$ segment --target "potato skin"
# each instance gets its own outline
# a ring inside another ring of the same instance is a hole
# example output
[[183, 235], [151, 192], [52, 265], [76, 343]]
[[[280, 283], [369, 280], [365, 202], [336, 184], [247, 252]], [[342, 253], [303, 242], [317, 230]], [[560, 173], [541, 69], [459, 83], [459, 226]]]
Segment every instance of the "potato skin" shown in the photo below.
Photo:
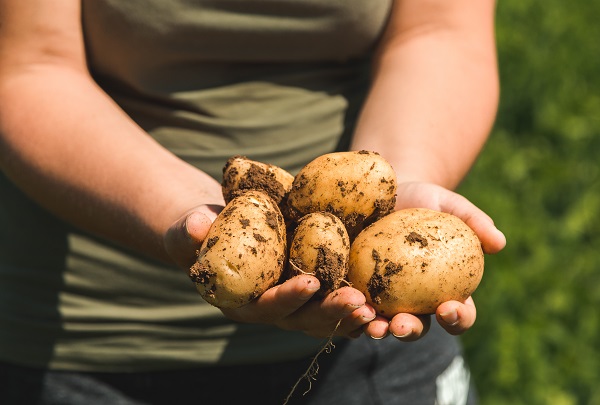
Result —
[[441, 303], [451, 300], [463, 301], [473, 293], [479, 284], [483, 275], [484, 265], [484, 257], [481, 244], [475, 233], [461, 219], [449, 214], [420, 208], [396, 211], [374, 223], [360, 233], [351, 247], [348, 279], [353, 286], [365, 294], [369, 303], [375, 308], [378, 314], [390, 318], [398, 313], [433, 314]]
[[283, 216], [274, 201], [263, 192], [250, 190], [235, 198], [229, 202], [213, 223], [200, 249], [196, 263], [190, 269], [189, 274], [201, 296], [209, 303], [220, 308], [238, 308], [248, 303], [278, 282], [282, 274], [286, 260], [286, 230]]
[[294, 178], [294, 176], [282, 168], [274, 165], [252, 160], [240, 155], [236, 155], [229, 158], [223, 169], [222, 192], [226, 203], [230, 202], [240, 191], [251, 190], [259, 190], [264, 192], [270, 196], [277, 204], [281, 204], [291, 189]]
[[318, 157], [306, 165], [295, 177], [288, 199], [288, 214], [292, 219], [297, 220], [308, 213], [322, 211], [329, 212], [341, 219], [347, 229], [351, 239], [367, 225], [391, 212], [395, 205], [397, 181], [395, 172], [389, 163], [376, 152], [362, 151], [328, 153]]
[[290, 247], [289, 259], [290, 269], [290, 276], [301, 274], [311, 274], [319, 279], [321, 287], [315, 295], [317, 299], [323, 298], [330, 293], [339, 288], [347, 275], [350, 244], [348, 234], [342, 221], [332, 214], [324, 212], [315, 212], [303, 216], [294, 231]]

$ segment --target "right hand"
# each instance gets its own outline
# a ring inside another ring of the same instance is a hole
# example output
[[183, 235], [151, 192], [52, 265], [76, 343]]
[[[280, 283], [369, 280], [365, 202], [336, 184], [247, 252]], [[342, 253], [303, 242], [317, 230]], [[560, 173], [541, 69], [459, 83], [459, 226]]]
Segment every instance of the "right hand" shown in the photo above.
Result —
[[227, 317], [235, 321], [249, 323], [270, 324], [286, 330], [301, 331], [310, 336], [324, 338], [333, 335], [354, 338], [361, 335], [363, 326], [375, 318], [375, 310], [367, 304], [364, 294], [354, 288], [347, 286], [338, 289], [319, 301], [310, 299], [320, 287], [318, 279], [310, 275], [298, 275], [287, 280], [283, 283], [272, 287], [259, 297], [242, 308], [221, 310]]
[[[298, 330], [315, 337], [328, 337], [333, 333], [339, 320], [343, 319], [335, 334], [350, 337], [358, 337], [362, 332], [362, 327], [375, 317], [375, 310], [367, 304], [364, 294], [352, 287], [343, 287], [335, 291], [320, 301], [310, 299], [320, 287], [318, 279], [309, 275], [299, 275], [271, 288], [255, 300], [241, 308], [222, 310], [225, 316], [237, 322], [249, 323], [270, 324], [288, 330]], [[164, 246], [172, 260], [176, 265], [187, 271], [196, 260], [197, 253], [214, 220], [223, 207], [216, 205], [202, 205], [193, 208], [180, 217], [169, 229], [164, 236]]]
[[173, 262], [179, 267], [187, 272], [196, 260], [197, 252], [200, 248], [203, 240], [205, 239], [212, 224], [224, 206], [205, 204], [193, 208], [188, 211], [172, 224], [164, 236], [163, 241], [165, 249]]

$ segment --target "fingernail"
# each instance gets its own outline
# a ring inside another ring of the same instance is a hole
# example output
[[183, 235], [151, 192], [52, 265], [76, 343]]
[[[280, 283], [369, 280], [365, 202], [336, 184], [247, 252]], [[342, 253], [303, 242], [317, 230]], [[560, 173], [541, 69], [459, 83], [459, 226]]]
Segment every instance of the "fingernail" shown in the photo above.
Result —
[[314, 286], [308, 285], [300, 294], [300, 299], [304, 300], [308, 300], [309, 299], [319, 290], [319, 286], [318, 285]]
[[369, 322], [373, 321], [376, 317], [376, 315], [368, 316], [363, 315], [362, 317], [361, 315], [361, 320], [365, 322]]
[[185, 237], [190, 241], [194, 241], [191, 234], [189, 225], [190, 215], [189, 215], [185, 218], [184, 227]]
[[459, 323], [458, 314], [455, 308], [454, 310], [441, 314], [440, 315], [440, 316], [444, 322], [451, 326], [455, 326]]
[[376, 340], [381, 340], [388, 336], [389, 333], [387, 331], [383, 336], [379, 336], [379, 337], [368, 335], [371, 339]]
[[376, 317], [377, 315], [375, 311], [371, 308], [367, 306], [362, 312], [361, 319], [361, 320], [365, 322], [369, 322], [373, 321]]
[[393, 333], [391, 334], [396, 338], [406, 338], [410, 336], [414, 332], [410, 331], [402, 335], [397, 335]]

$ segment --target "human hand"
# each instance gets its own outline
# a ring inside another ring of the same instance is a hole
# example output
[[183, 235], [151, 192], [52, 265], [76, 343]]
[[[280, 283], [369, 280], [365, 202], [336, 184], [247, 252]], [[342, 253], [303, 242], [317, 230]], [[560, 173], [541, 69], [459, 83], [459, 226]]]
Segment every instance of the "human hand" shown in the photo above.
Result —
[[197, 252], [206, 236], [212, 223], [223, 208], [221, 205], [204, 204], [193, 208], [188, 211], [172, 224], [165, 234], [163, 239], [164, 247], [172, 261], [179, 267], [186, 270], [190, 268], [195, 261], [197, 256]]
[[318, 279], [310, 275], [298, 275], [287, 280], [281, 284], [272, 287], [255, 300], [240, 308], [234, 309], [223, 309], [222, 312], [229, 318], [238, 322], [268, 324], [287, 330], [301, 331], [310, 336], [321, 338], [328, 337], [332, 335], [354, 338], [361, 335], [363, 326], [374, 319], [376, 315], [374, 309], [366, 303], [366, 299], [363, 293], [349, 286], [342, 287], [331, 293], [321, 300], [310, 300], [320, 286]]
[[[362, 333], [362, 326], [375, 318], [375, 310], [366, 303], [365, 295], [352, 287], [343, 287], [330, 294], [322, 300], [317, 301], [310, 299], [320, 287], [318, 279], [309, 275], [299, 275], [271, 288], [249, 304], [237, 309], [222, 309], [224, 315], [237, 322], [269, 324], [288, 330], [298, 330], [315, 337], [328, 337], [335, 331], [338, 336], [357, 337]], [[174, 262], [183, 269], [188, 269], [194, 262], [199, 248], [216, 216], [223, 207], [212, 205], [203, 205], [190, 210], [175, 222], [166, 233], [164, 240], [165, 248]], [[340, 325], [336, 324], [341, 320]]]
[[506, 239], [502, 232], [496, 228], [492, 219], [485, 213], [466, 198], [441, 186], [432, 183], [422, 182], [407, 182], [398, 184], [397, 195], [396, 209], [413, 208], [427, 208], [452, 214], [462, 219], [468, 226], [474, 230], [481, 242], [484, 253], [491, 254], [497, 253], [503, 249], [506, 244]]
[[[375, 314], [375, 310], [367, 303], [363, 293], [348, 286], [340, 288], [319, 301], [309, 300], [319, 288], [319, 280], [309, 275], [299, 275], [271, 288], [255, 300], [241, 308], [222, 310], [226, 317], [239, 322], [269, 324], [288, 330], [297, 330], [316, 337], [328, 337], [335, 331], [335, 336], [358, 337], [362, 331], [373, 338], [380, 339], [390, 334], [403, 341], [417, 340], [426, 334], [430, 326], [430, 316], [417, 316], [405, 313], [394, 316], [391, 320]], [[506, 245], [504, 235], [494, 227], [492, 219], [463, 197], [435, 184], [414, 182], [399, 184], [397, 209], [412, 207], [423, 207], [451, 213], [460, 217], [476, 232], [486, 253], [496, 253]], [[165, 246], [174, 262], [186, 269], [192, 265], [196, 257], [196, 252], [222, 206], [204, 205], [191, 210], [174, 223], [165, 236]], [[465, 302], [451, 301], [441, 304], [436, 311], [436, 318], [442, 327], [452, 334], [458, 335], [469, 329], [475, 323], [476, 311], [473, 300], [470, 296]]]
[[[452, 214], [462, 219], [467, 225], [473, 229], [481, 241], [484, 252], [488, 254], [493, 254], [502, 250], [506, 243], [505, 237], [494, 225], [492, 219], [463, 196], [435, 184], [422, 182], [409, 182], [399, 184], [396, 209], [418, 207], [427, 208]], [[418, 339], [426, 334], [430, 326], [431, 319], [429, 315], [419, 316], [403, 313], [395, 315], [391, 320], [378, 316], [364, 328], [365, 333], [374, 338], [381, 338], [391, 334], [403, 341], [412, 341]], [[470, 296], [464, 302], [450, 301], [443, 303], [437, 308], [435, 316], [439, 324], [450, 334], [457, 335], [465, 332], [474, 324], [476, 317], [476, 308], [473, 300]]]

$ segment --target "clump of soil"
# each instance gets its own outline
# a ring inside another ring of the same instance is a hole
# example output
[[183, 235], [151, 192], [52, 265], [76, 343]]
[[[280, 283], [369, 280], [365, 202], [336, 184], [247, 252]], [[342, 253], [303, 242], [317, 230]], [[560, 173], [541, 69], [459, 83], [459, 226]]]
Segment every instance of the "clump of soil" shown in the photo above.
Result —
[[406, 237], [406, 239], [412, 246], [412, 244], [417, 243], [419, 244], [421, 248], [428, 246], [428, 242], [426, 238], [413, 231], [414, 232], [410, 232]]
[[209, 268], [197, 262], [189, 269], [188, 274], [191, 280], [195, 283], [201, 284], [205, 286], [207, 291], [208, 296], [214, 296], [216, 289], [216, 285], [212, 284], [212, 280], [217, 274]]
[[[284, 186], [276, 177], [274, 173], [266, 170], [262, 167], [256, 164], [250, 164], [249, 168], [244, 174], [240, 174], [238, 170], [231, 167], [235, 159], [238, 159], [242, 156], [232, 156], [227, 162], [223, 169], [223, 178], [222, 185], [224, 192], [224, 198], [227, 203], [241, 193], [247, 190], [259, 190], [264, 192], [279, 205], [286, 197], [286, 190]], [[233, 189], [227, 186], [235, 183], [237, 180], [237, 188]]]
[[391, 277], [401, 272], [404, 267], [400, 264], [394, 263], [386, 259], [382, 261], [380, 254], [374, 249], [372, 252], [372, 256], [375, 262], [375, 268], [373, 273], [367, 283], [367, 289], [374, 303], [379, 304], [381, 303], [382, 299], [381, 297], [385, 297], [391, 285]]
[[317, 299], [321, 299], [340, 287], [344, 279], [347, 269], [347, 263], [342, 254], [335, 252], [324, 246], [318, 248], [317, 263], [314, 276], [318, 278], [321, 284], [321, 287], [315, 295]]

